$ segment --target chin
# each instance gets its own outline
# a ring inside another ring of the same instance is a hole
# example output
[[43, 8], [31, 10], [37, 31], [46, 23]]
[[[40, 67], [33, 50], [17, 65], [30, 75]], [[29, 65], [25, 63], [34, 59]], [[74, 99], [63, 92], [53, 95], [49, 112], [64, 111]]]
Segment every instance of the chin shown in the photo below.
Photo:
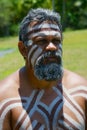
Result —
[[52, 81], [57, 81], [62, 79], [63, 73], [63, 67], [61, 65], [54, 63], [50, 63], [52, 64], [42, 65], [38, 65], [37, 67], [37, 64], [34, 68], [34, 74], [37, 78], [39, 80]]

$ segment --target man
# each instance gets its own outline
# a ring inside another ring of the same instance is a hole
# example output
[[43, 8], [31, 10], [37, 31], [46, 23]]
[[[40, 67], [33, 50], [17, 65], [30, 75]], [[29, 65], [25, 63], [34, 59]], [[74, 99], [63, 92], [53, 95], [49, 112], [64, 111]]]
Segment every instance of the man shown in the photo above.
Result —
[[0, 130], [87, 130], [87, 80], [76, 74], [67, 70], [63, 69], [62, 62], [62, 31], [60, 21], [60, 16], [56, 13], [49, 10], [43, 9], [34, 9], [36, 10], [31, 10], [28, 14], [23, 20], [20, 27], [19, 37], [19, 41], [18, 45], [20, 53], [21, 53], [25, 60], [25, 66], [4, 80], [0, 84]]

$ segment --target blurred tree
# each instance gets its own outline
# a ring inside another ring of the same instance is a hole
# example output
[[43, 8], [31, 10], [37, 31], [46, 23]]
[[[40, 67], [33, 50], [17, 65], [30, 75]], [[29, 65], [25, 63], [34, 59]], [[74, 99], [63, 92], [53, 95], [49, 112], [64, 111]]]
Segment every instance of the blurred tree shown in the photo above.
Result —
[[86, 23], [87, 19], [87, 0], [73, 0], [67, 1], [69, 0], [65, 0], [59, 1], [61, 0], [55, 0], [55, 11], [57, 11], [61, 14], [62, 18], [63, 29], [65, 29], [65, 27], [67, 28], [78, 29], [82, 29], [87, 28], [87, 21]]
[[0, 36], [10, 35], [9, 34], [9, 30], [10, 22], [10, 18], [12, 14], [10, 11], [11, 6], [12, 6], [10, 2], [11, 1], [5, 0], [0, 0]]
[[[9, 35], [15, 35], [16, 33], [16, 36], [18, 32], [18, 28], [19, 24], [23, 18], [31, 8], [43, 7], [44, 8], [52, 8], [52, 4], [51, 0], [44, 1], [42, 0], [37, 0], [39, 1], [35, 0], [0, 0], [0, 24], [1, 22], [0, 30], [3, 30], [1, 31], [0, 32], [0, 36]], [[5, 32], [4, 30], [5, 27]]]
[[78, 29], [82, 29], [87, 28], [87, 0], [69, 0], [71, 1], [65, 0], [45, 0], [47, 1], [39, 0], [0, 0], [0, 36], [9, 35], [14, 35], [18, 33], [18, 28], [19, 24], [23, 18], [31, 8], [43, 7], [44, 8], [53, 9], [61, 14], [62, 18], [61, 19], [63, 27], [63, 31], [65, 28]]

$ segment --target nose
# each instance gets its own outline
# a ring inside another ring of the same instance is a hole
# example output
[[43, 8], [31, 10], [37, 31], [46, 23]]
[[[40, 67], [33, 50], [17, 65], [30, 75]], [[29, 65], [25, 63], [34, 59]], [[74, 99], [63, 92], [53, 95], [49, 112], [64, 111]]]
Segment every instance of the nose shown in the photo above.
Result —
[[57, 47], [51, 42], [46, 46], [46, 50], [51, 50], [52, 51], [57, 50]]

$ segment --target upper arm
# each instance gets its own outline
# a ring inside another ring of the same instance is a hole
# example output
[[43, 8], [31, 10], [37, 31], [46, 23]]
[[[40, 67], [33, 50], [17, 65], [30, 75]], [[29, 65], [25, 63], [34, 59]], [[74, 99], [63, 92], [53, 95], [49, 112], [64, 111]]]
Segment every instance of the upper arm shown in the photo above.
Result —
[[5, 108], [6, 108], [6, 102], [4, 105], [4, 100], [7, 98], [8, 94], [8, 89], [6, 89], [6, 85], [8, 85], [6, 83], [2, 81], [1, 83], [0, 81], [0, 130], [12, 130], [11, 128], [11, 124], [10, 120], [11, 122], [10, 115], [11, 115], [9, 110], [8, 113]]
[[67, 85], [69, 89], [70, 88], [80, 86], [87, 86], [87, 79], [86, 79], [83, 77], [75, 73], [68, 70], [65, 71], [65, 77], [64, 75], [65, 79], [65, 84], [67, 84], [66, 87]]
[[0, 130], [12, 130], [12, 129], [11, 123], [10, 112], [6, 114], [5, 118], [3, 115], [5, 114], [2, 115], [1, 110], [0, 108]]

